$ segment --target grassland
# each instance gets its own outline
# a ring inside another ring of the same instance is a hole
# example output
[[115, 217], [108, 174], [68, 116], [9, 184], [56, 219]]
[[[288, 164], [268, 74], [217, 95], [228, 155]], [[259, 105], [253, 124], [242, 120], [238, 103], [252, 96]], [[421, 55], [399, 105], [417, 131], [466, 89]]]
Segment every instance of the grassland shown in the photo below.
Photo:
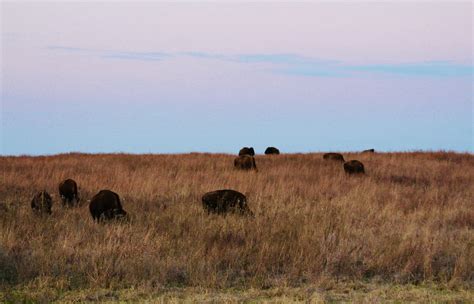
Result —
[[[104, 301], [152, 299], [159, 301], [226, 301], [230, 302], [270, 300], [281, 301], [299, 300], [328, 301], [350, 300], [397, 301], [474, 301], [474, 156], [470, 154], [413, 152], [407, 153], [345, 154], [345, 159], [359, 159], [365, 164], [367, 175], [359, 177], [345, 176], [340, 163], [323, 161], [321, 153], [256, 156], [258, 172], [235, 171], [232, 166], [234, 156], [219, 154], [152, 155], [129, 155], [121, 154], [99, 155], [69, 154], [46, 157], [0, 157], [0, 301]], [[234, 189], [246, 194], [256, 217], [206, 215], [199, 199], [204, 192], [223, 188]], [[97, 224], [93, 222], [87, 208], [87, 200], [101, 189], [112, 189], [121, 195], [124, 208], [132, 217], [128, 223]], [[83, 206], [66, 210], [60, 205], [57, 184], [65, 178], [74, 178], [78, 183]], [[52, 216], [39, 217], [32, 214], [29, 204], [34, 193], [44, 188], [53, 195], [54, 203]]]

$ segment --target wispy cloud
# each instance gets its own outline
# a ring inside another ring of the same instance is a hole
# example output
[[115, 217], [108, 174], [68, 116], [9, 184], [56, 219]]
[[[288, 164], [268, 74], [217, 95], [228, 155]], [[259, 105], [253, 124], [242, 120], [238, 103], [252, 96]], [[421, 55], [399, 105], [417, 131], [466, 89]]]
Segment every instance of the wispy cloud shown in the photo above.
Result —
[[172, 56], [171, 54], [162, 52], [149, 52], [127, 51], [105, 50], [101, 50], [81, 48], [74, 47], [56, 46], [49, 46], [48, 49], [52, 50], [61, 51], [74, 52], [88, 54], [101, 57], [101, 58], [118, 59], [132, 60], [151, 61], [159, 61], [167, 58]]
[[233, 54], [229, 55], [209, 53], [199, 52], [183, 52], [179, 54], [196, 58], [205, 59], [223, 60], [224, 61], [243, 63], [261, 63], [284, 64], [294, 65], [295, 64], [319, 64], [338, 63], [338, 61], [332, 60], [324, 60], [307, 57], [296, 54], [288, 53], [264, 54]]
[[392, 74], [410, 76], [432, 76], [441, 77], [464, 76], [469, 76], [474, 74], [474, 66], [470, 65], [466, 65], [450, 62], [421, 62], [423, 63], [401, 64], [382, 64], [368, 65], [354, 66], [350, 67], [351, 70], [357, 72], [364, 72], [377, 73]]
[[198, 52], [189, 52], [181, 54], [197, 58], [204, 59], [219, 60], [238, 63], [249, 64], [270, 64], [274, 66], [271, 68], [265, 68], [267, 71], [278, 74], [306, 76], [321, 77], [340, 77], [345, 76], [348, 74], [341, 65], [341, 62], [334, 60], [327, 60], [317, 59], [290, 53], [274, 54], [244, 54], [230, 55], [214, 54]]
[[341, 66], [333, 64], [311, 64], [309, 65], [293, 65], [280, 68], [273, 69], [272, 72], [280, 74], [289, 75], [299, 76], [314, 77], [347, 77], [352, 73]]
[[201, 52], [180, 52], [176, 53], [158, 52], [125, 51], [107, 50], [99, 50], [62, 46], [48, 46], [49, 50], [83, 53], [97, 56], [107, 59], [137, 60], [144, 61], [161, 61], [169, 58], [190, 57], [205, 60], [216, 60], [244, 64], [271, 64], [270, 68], [267, 66], [263, 69], [272, 73], [295, 76], [314, 77], [346, 77], [358, 75], [377, 74], [422, 77], [448, 77], [471, 76], [474, 74], [474, 66], [469, 64], [463, 64], [447, 61], [387, 64], [377, 64], [355, 65], [335, 60], [326, 60], [308, 57], [290, 53], [270, 54], [224, 54]]
[[342, 77], [358, 75], [379, 74], [412, 77], [451, 77], [472, 76], [474, 73], [474, 66], [466, 64], [461, 64], [453, 62], [428, 62], [392, 64], [378, 64], [356, 65], [338, 62], [322, 62], [324, 61], [315, 62], [311, 62], [300, 64], [290, 64], [282, 68], [275, 69], [274, 71], [282, 74], [315, 77]]
[[198, 52], [181, 52], [176, 55], [194, 57], [192, 58], [202, 59], [217, 60], [232, 61], [232, 56], [226, 55], [216, 54], [212, 53]]
[[119, 59], [133, 60], [152, 61], [159, 61], [167, 58], [172, 56], [172, 55], [160, 52], [109, 52], [105, 54], [100, 57], [106, 58]]

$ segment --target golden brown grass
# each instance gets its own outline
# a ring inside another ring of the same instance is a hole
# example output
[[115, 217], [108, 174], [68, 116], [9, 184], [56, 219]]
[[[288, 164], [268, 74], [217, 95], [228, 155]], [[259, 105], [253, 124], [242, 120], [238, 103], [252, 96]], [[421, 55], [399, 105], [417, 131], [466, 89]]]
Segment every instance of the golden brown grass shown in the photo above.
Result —
[[[322, 161], [322, 154], [294, 154], [274, 156], [256, 156], [259, 172], [235, 171], [232, 166], [234, 156], [217, 154], [155, 155], [96, 155], [70, 154], [47, 157], [0, 157], [0, 283], [3, 290], [10, 288], [54, 288], [58, 290], [144, 288], [148, 290], [166, 287], [209, 288], [213, 289], [242, 288], [268, 289], [319, 286], [327, 281], [378, 282], [385, 284], [435, 284], [471, 290], [474, 280], [474, 156], [470, 154], [420, 153], [343, 154], [346, 159], [360, 159], [366, 167], [367, 176], [351, 177], [344, 175], [341, 163]], [[230, 187], [246, 194], [256, 218], [208, 215], [202, 210], [200, 198], [204, 192]], [[132, 217], [129, 223], [96, 224], [92, 220], [85, 202], [101, 189], [112, 189], [121, 195], [124, 208]], [[66, 178], [74, 178], [78, 183], [83, 206], [72, 209], [62, 208], [57, 191], [58, 183]], [[54, 195], [53, 214], [42, 218], [32, 214], [29, 204], [34, 192], [45, 189]]]

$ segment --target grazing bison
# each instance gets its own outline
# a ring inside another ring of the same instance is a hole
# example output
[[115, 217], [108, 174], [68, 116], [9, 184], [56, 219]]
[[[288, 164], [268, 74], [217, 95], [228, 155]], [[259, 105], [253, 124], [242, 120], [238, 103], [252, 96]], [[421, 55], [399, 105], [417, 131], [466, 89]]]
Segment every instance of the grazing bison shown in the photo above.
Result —
[[326, 153], [323, 155], [323, 159], [327, 160], [331, 160], [340, 161], [344, 162], [344, 159], [342, 155], [338, 153]]
[[363, 150], [362, 153], [373, 153], [376, 151], [373, 149], [366, 149], [368, 150]]
[[113, 219], [126, 218], [127, 214], [125, 210], [123, 210], [120, 200], [119, 195], [112, 191], [108, 190], [102, 190], [93, 197], [89, 205], [89, 209], [93, 219], [98, 221], [103, 220], [109, 220]]
[[241, 193], [237, 191], [225, 189], [226, 190], [219, 190], [206, 193], [202, 196], [202, 201], [203, 207], [209, 214], [211, 213], [224, 214], [228, 212], [234, 212], [239, 213], [243, 215], [253, 215], [252, 211], [248, 208], [246, 196]]
[[253, 147], [243, 147], [239, 152], [239, 156], [246, 155], [253, 156], [255, 155], [255, 151], [254, 151]]
[[37, 193], [33, 198], [31, 202], [31, 207], [34, 212], [41, 213], [51, 214], [52, 203], [52, 199], [48, 192], [47, 192], [43, 190], [43, 191]]
[[356, 160], [350, 160], [352, 161], [345, 162], [343, 166], [344, 167], [344, 171], [348, 174], [363, 174], [365, 173], [364, 166], [360, 161]]
[[257, 170], [255, 159], [253, 156], [246, 155], [242, 155], [234, 159], [234, 167], [238, 169], [246, 170], [250, 170], [253, 169]]
[[60, 183], [59, 186], [59, 192], [63, 205], [74, 206], [74, 205], [79, 203], [80, 199], [78, 195], [78, 191], [77, 184], [74, 180], [70, 179], [66, 179], [66, 180]]
[[280, 152], [279, 149], [278, 149], [274, 147], [267, 147], [264, 153], [267, 155], [272, 155], [272, 154], [276, 155], [281, 153]]

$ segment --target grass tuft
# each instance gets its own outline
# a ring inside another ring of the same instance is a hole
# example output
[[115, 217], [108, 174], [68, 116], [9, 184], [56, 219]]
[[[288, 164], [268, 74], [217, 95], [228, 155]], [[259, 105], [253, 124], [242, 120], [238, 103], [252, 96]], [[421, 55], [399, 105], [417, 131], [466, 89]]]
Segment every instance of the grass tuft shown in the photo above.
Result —
[[[2, 290], [52, 290], [47, 298], [64, 297], [53, 290], [103, 290], [179, 288], [272, 290], [308, 286], [323, 286], [323, 281], [377, 282], [381, 284], [414, 284], [418, 286], [429, 284], [464, 289], [473, 288], [474, 276], [474, 155], [443, 152], [344, 154], [347, 159], [358, 159], [364, 163], [367, 175], [352, 177], [344, 174], [342, 164], [324, 161], [321, 154], [294, 154], [256, 157], [259, 172], [243, 172], [232, 169], [234, 156], [219, 154], [151, 155], [105, 154], [101, 155], [69, 154], [46, 157], [0, 157], [0, 285]], [[250, 209], [255, 213], [255, 217], [207, 215], [202, 209], [200, 198], [205, 192], [225, 188], [234, 189], [247, 195]], [[86, 201], [102, 189], [110, 189], [122, 196], [124, 209], [132, 216], [129, 222], [102, 224], [93, 223]], [[83, 205], [77, 208], [63, 208], [60, 203], [57, 186], [65, 178], [74, 178], [78, 183]], [[53, 215], [40, 218], [32, 214], [29, 204], [33, 195], [44, 188], [53, 195]], [[86, 296], [112, 301], [120, 295], [105, 292]]]

